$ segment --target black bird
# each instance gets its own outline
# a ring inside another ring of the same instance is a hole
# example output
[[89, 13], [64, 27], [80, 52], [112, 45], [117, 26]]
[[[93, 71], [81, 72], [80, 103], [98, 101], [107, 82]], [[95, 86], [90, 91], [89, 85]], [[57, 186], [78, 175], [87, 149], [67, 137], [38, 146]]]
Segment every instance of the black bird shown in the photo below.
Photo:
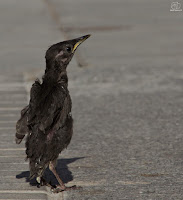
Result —
[[49, 166], [49, 168], [53, 173], [58, 181], [59, 185], [55, 190], [57, 192], [71, 189], [72, 188], [76, 188], [76, 186], [70, 187], [66, 187], [57, 173], [55, 168], [57, 159], [62, 150], [66, 148], [70, 142], [73, 132], [73, 121], [71, 111], [72, 104], [68, 89], [67, 66], [71, 60], [78, 46], [91, 35], [87, 35], [75, 39], [62, 42], [53, 45], [47, 50], [45, 58], [46, 58], [46, 68], [42, 83], [38, 80], [33, 84], [30, 93], [30, 100], [29, 105], [24, 108], [21, 112], [21, 116], [16, 125], [16, 135], [15, 139], [17, 144], [19, 144], [27, 133], [26, 144], [26, 149], [27, 159], [29, 159], [30, 175], [31, 180], [34, 176], [40, 185], [45, 184], [50, 186], [42, 177], [46, 168]]

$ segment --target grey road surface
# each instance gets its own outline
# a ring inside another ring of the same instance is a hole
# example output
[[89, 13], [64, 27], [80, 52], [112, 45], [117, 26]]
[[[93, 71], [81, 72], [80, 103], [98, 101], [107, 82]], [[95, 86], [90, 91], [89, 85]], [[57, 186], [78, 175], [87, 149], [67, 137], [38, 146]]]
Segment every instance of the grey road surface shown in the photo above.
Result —
[[[79, 200], [161, 200], [183, 200], [183, 116], [183, 17], [183, 11], [170, 11], [172, 1], [118, 0], [76, 0], [0, 0], [0, 39], [1, 43], [0, 56], [0, 175], [0, 199], [50, 199]], [[43, 74], [45, 65], [44, 60], [44, 54], [46, 50], [52, 43], [84, 35], [89, 33], [93, 35], [79, 48], [68, 68], [69, 84], [70, 92], [73, 100], [74, 134], [72, 141], [67, 150], [62, 153], [58, 162], [58, 171], [66, 184], [83, 186], [82, 190], [64, 192], [56, 195], [51, 193], [48, 187], [39, 188], [28, 182], [28, 164], [25, 160], [24, 143], [19, 146], [14, 144], [15, 123], [19, 116], [20, 109], [27, 103], [29, 96], [28, 91], [32, 82]], [[183, 5], [183, 1], [177, 1]]]

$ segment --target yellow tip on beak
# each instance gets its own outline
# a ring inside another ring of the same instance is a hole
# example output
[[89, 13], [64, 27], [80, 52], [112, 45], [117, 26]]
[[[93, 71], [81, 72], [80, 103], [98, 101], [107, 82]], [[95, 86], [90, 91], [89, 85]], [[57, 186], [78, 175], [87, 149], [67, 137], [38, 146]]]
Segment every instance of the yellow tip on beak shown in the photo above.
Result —
[[88, 38], [91, 36], [90, 34], [88, 35], [86, 35], [76, 39], [77, 40], [79, 41], [77, 42], [76, 43], [73, 48], [72, 53], [74, 53], [78, 46], [82, 43]]

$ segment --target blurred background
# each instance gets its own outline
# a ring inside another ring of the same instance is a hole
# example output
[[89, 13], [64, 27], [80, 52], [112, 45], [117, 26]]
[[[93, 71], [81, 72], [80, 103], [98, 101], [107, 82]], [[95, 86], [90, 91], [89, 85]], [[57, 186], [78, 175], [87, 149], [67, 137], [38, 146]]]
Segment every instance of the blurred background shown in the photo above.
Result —
[[[183, 173], [182, 169], [183, 139], [182, 133], [183, 127], [183, 39], [183, 1], [159, 0], [148, 1], [143, 0], [32, 0], [0, 0], [0, 93], [0, 105], [1, 140], [0, 145], [1, 175], [6, 184], [0, 184], [0, 198], [15, 198], [19, 199], [52, 198], [42, 188], [42, 192], [24, 181], [26, 176], [19, 179], [14, 178], [19, 173], [28, 170], [28, 164], [24, 162], [24, 144], [17, 147], [13, 142], [14, 126], [22, 107], [28, 103], [30, 86], [36, 78], [41, 78], [44, 72], [45, 66], [44, 56], [48, 47], [54, 43], [88, 34], [93, 35], [79, 47], [72, 61], [68, 67], [69, 85], [70, 91], [73, 101], [73, 115], [75, 120], [74, 137], [68, 149], [61, 155], [59, 168], [61, 176], [65, 176], [65, 182], [71, 185], [75, 184], [83, 186], [83, 191], [60, 194], [60, 199], [136, 199], [182, 199], [183, 191]], [[5, 175], [3, 167], [8, 165], [9, 169]], [[35, 190], [35, 194], [30, 194], [31, 190]], [[12, 197], [13, 192], [17, 194]]]

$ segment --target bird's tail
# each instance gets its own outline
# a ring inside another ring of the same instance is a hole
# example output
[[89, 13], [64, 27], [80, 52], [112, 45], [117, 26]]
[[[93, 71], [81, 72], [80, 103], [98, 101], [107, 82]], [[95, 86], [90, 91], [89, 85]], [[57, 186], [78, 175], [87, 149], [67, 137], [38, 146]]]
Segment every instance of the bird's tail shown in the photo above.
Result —
[[35, 177], [42, 177], [43, 174], [45, 169], [43, 169], [45, 168], [34, 161], [36, 160], [29, 159], [29, 162], [30, 174], [29, 178], [32, 179]]

